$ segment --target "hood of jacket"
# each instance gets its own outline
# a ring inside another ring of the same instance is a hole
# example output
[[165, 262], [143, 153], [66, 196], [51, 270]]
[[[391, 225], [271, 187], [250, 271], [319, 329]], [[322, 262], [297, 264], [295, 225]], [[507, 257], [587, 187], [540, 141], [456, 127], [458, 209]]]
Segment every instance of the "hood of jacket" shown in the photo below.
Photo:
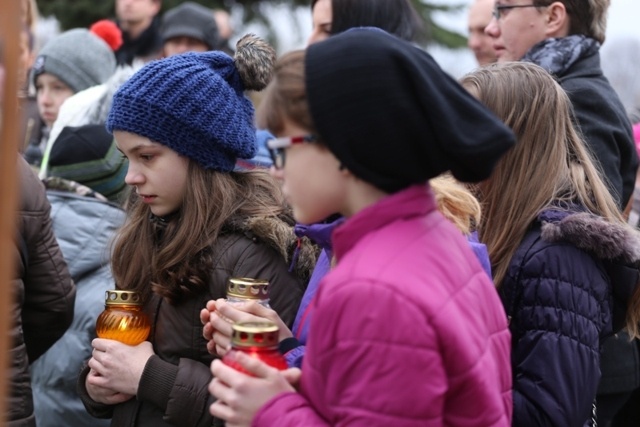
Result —
[[584, 212], [577, 213], [559, 210], [545, 210], [538, 216], [542, 224], [542, 239], [551, 242], [566, 241], [591, 254], [602, 262], [604, 268], [610, 279], [613, 298], [613, 322], [614, 332], [624, 326], [628, 304], [640, 281], [640, 233], [631, 227], [612, 223], [592, 214]]
[[72, 277], [78, 279], [104, 266], [109, 264], [111, 243], [117, 229], [124, 223], [125, 215], [124, 211], [116, 205], [91, 197], [55, 190], [47, 190], [47, 197], [51, 205], [51, 215], [54, 232]]
[[240, 232], [252, 239], [256, 239], [270, 246], [280, 254], [290, 266], [289, 271], [293, 272], [307, 284], [313, 270], [320, 251], [320, 248], [307, 237], [297, 237], [294, 231], [295, 221], [287, 214], [278, 216], [254, 216], [247, 218], [239, 217], [233, 217], [225, 223], [224, 232]]

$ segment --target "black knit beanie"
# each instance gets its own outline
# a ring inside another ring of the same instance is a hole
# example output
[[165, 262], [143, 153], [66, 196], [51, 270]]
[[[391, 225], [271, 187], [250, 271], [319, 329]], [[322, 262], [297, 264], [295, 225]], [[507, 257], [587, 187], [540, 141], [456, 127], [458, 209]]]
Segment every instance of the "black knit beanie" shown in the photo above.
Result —
[[512, 131], [440, 68], [428, 53], [381, 30], [370, 28], [360, 28], [351, 30], [310, 46], [307, 50], [305, 64], [307, 95], [311, 115], [321, 140], [354, 175], [389, 193], [394, 193], [411, 185], [425, 182], [429, 179], [450, 170], [457, 179], [464, 182], [480, 182], [488, 177], [498, 159], [516, 143]]

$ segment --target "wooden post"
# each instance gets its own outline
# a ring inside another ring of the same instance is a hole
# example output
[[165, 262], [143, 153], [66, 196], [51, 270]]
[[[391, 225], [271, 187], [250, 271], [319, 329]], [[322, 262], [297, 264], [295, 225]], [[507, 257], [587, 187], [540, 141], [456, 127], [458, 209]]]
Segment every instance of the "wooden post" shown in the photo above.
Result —
[[0, 3], [0, 42], [2, 46], [2, 63], [4, 70], [4, 79], [0, 101], [2, 103], [0, 120], [0, 296], [0, 370], [0, 418], [0, 427], [6, 426], [7, 376], [9, 362], [8, 355], [9, 345], [10, 313], [14, 290], [11, 283], [15, 268], [15, 255], [14, 242], [18, 181], [16, 174], [20, 117], [18, 107], [18, 72], [19, 44], [21, 15], [20, 11], [21, 1], [9, 0]]

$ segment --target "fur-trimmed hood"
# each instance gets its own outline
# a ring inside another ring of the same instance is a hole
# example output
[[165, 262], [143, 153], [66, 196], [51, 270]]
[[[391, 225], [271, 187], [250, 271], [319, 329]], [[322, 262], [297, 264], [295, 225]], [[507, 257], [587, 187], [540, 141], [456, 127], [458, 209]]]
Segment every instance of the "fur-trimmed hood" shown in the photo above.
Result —
[[554, 242], [563, 240], [572, 243], [577, 247], [593, 254], [598, 258], [604, 260], [621, 260], [629, 264], [636, 264], [640, 262], [640, 233], [631, 227], [626, 227], [621, 225], [608, 222], [601, 218], [588, 213], [575, 213], [560, 211], [544, 211], [539, 217], [542, 223], [542, 238], [547, 241]]
[[320, 251], [319, 247], [306, 237], [298, 238], [293, 231], [295, 223], [292, 217], [285, 215], [279, 216], [255, 216], [248, 218], [235, 217], [225, 223], [224, 232], [240, 232], [251, 238], [264, 242], [277, 251], [291, 267], [290, 270], [303, 280], [306, 286], [313, 270]]
[[541, 238], [549, 242], [567, 241], [580, 249], [590, 253], [601, 261], [610, 280], [613, 298], [613, 325], [615, 331], [624, 325], [628, 304], [640, 281], [640, 232], [631, 227], [609, 222], [600, 217], [584, 212], [572, 212], [560, 210], [546, 210], [541, 213], [538, 218], [542, 224]]

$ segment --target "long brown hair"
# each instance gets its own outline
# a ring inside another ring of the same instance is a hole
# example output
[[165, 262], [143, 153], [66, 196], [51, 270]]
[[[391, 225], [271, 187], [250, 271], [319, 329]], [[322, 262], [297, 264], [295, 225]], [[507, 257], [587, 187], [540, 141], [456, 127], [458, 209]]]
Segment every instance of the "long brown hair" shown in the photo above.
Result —
[[188, 172], [189, 184], [186, 189], [182, 206], [166, 223], [152, 216], [149, 207], [133, 194], [127, 206], [128, 219], [115, 240], [112, 257], [112, 270], [118, 288], [140, 291], [147, 299], [152, 291], [174, 303], [180, 301], [184, 296], [196, 294], [207, 285], [210, 279], [212, 258], [211, 247], [221, 233], [233, 228], [233, 223], [251, 217], [282, 217], [294, 225], [278, 185], [268, 172], [259, 170], [225, 173], [204, 169], [193, 161], [189, 161]]
[[[569, 98], [552, 76], [539, 66], [529, 63], [512, 62], [492, 65], [477, 70], [462, 78], [462, 84], [509, 126], [513, 129], [518, 141], [515, 147], [499, 161], [488, 183], [479, 186], [479, 196], [484, 214], [478, 228], [480, 240], [487, 245], [496, 285], [501, 286], [511, 259], [530, 226], [541, 211], [561, 203], [576, 203], [609, 222], [624, 227], [628, 227], [604, 181], [600, 171], [572, 122], [572, 111]], [[640, 304], [640, 291], [636, 290], [627, 310], [627, 326], [631, 336], [639, 336]]]
[[[365, 27], [376, 27], [407, 41], [414, 42], [426, 41], [428, 33], [423, 19], [410, 0], [332, 0], [332, 15], [331, 30], [332, 34], [339, 34], [352, 28]], [[311, 10], [313, 11], [318, 0], [311, 0]]]
[[462, 84], [511, 128], [518, 139], [518, 144], [499, 161], [487, 185], [481, 185], [480, 198], [483, 205], [483, 219], [479, 228], [480, 239], [487, 244], [494, 268], [496, 285], [500, 286], [511, 258], [530, 225], [541, 211], [557, 202], [578, 203], [591, 212], [613, 222], [625, 223], [590, 154], [573, 125], [570, 101], [564, 91], [545, 70], [531, 63], [506, 63], [492, 65], [475, 71], [462, 78]]
[[296, 50], [285, 54], [276, 62], [272, 79], [265, 91], [261, 102], [256, 111], [256, 119], [259, 127], [269, 129], [273, 134], [283, 131], [285, 118], [317, 135], [317, 132], [309, 110], [306, 92], [305, 75], [305, 50]]

